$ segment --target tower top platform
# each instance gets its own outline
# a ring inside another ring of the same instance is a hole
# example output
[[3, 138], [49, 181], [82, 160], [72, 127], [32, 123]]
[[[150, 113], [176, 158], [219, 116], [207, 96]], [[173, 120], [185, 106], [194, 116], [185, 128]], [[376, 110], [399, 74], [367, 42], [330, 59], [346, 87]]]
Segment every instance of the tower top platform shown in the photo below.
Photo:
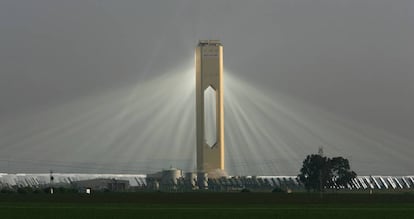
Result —
[[213, 45], [218, 46], [222, 46], [221, 42], [219, 41], [221, 40], [199, 40], [199, 42], [198, 46]]

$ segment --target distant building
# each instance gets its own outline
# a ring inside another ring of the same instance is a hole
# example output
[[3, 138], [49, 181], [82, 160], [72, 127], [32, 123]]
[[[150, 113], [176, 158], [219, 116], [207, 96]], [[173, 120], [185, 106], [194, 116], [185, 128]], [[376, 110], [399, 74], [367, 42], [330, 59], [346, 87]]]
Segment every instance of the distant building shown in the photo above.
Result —
[[80, 191], [88, 191], [86, 190], [93, 191], [112, 191], [119, 192], [128, 190], [130, 186], [128, 180], [111, 179], [97, 178], [99, 179], [94, 179], [71, 182], [73, 186]]
[[171, 168], [163, 171], [152, 174], [148, 174], [147, 177], [147, 181], [149, 188], [154, 189], [152, 190], [172, 191], [176, 191], [178, 188], [178, 186], [183, 178], [182, 170], [174, 168]]

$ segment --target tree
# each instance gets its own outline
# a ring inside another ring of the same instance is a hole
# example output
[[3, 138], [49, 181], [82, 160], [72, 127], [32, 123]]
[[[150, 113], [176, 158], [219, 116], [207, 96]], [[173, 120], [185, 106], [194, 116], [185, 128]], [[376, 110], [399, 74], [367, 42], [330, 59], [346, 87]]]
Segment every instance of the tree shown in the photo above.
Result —
[[338, 188], [348, 185], [352, 179], [356, 177], [356, 173], [350, 170], [350, 166], [348, 160], [342, 157], [335, 157], [331, 159], [321, 155], [316, 154], [312, 154], [307, 156], [303, 162], [302, 167], [298, 176], [300, 182], [302, 182], [307, 190], [322, 191], [326, 188]]
[[338, 187], [336, 188], [345, 186], [350, 183], [352, 179], [356, 178], [356, 174], [355, 172], [350, 170], [350, 166], [348, 160], [342, 157], [335, 157], [331, 159], [330, 160], [330, 164], [332, 175], [332, 184], [334, 184], [330, 186]]

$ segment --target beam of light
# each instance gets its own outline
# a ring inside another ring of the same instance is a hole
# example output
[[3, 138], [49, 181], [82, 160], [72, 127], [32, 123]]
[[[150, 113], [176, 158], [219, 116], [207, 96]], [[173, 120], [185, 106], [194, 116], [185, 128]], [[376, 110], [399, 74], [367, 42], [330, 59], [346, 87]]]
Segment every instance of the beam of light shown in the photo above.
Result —
[[412, 147], [414, 143], [386, 132], [331, 113], [305, 102], [280, 93], [270, 92], [258, 86], [254, 86], [238, 78], [235, 73], [226, 71], [224, 80], [225, 86], [225, 115], [226, 165], [229, 172], [240, 175], [296, 175], [306, 155], [317, 152], [318, 147], [323, 146], [327, 156], [344, 156], [350, 160], [353, 168], [360, 174], [383, 174], [398, 175], [411, 174], [414, 154]]
[[10, 119], [0, 127], [0, 165], [4, 167], [11, 164], [14, 170], [42, 172], [52, 169], [64, 171], [89, 172], [139, 172], [144, 173], [156, 171], [173, 165], [188, 170], [193, 170], [195, 166], [195, 114], [194, 67], [189, 64], [157, 77], [138, 83], [134, 86], [112, 90], [98, 95], [89, 96], [48, 110]]
[[[195, 76], [193, 63], [189, 63], [162, 75], [138, 82], [133, 86], [109, 90], [98, 95], [92, 95], [40, 112], [33, 112], [29, 115], [21, 115], [0, 124], [0, 169], [24, 172], [46, 172], [50, 169], [60, 172], [97, 173], [148, 173], [158, 171], [171, 165], [189, 171], [195, 170]], [[412, 142], [374, 128], [325, 111], [317, 107], [283, 94], [272, 92], [238, 78], [236, 73], [225, 71], [224, 76], [225, 161], [226, 171], [232, 175], [296, 175], [304, 158], [308, 154], [317, 152], [318, 147], [323, 146], [327, 156], [344, 156], [350, 160], [352, 166], [359, 174], [396, 175], [413, 174], [412, 168], [414, 153]]]

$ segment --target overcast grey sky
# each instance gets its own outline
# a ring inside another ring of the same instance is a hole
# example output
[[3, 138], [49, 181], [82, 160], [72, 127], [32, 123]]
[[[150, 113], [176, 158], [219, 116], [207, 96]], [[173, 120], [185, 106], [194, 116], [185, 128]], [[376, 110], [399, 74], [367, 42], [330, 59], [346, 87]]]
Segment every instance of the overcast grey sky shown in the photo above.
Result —
[[[14, 121], [26, 116], [92, 95], [106, 92], [149, 80], [167, 74], [171, 70], [193, 62], [194, 48], [199, 39], [220, 39], [224, 46], [224, 63], [226, 69], [253, 86], [289, 96], [316, 106], [336, 115], [380, 129], [414, 143], [414, 0], [279, 0], [272, 1], [224, 0], [153, 0], [149, 1], [105, 0], [73, 0], [69, 1], [43, 0], [0, 0], [0, 123], [18, 126]], [[3, 151], [3, 156], [9, 156], [7, 151]]]

